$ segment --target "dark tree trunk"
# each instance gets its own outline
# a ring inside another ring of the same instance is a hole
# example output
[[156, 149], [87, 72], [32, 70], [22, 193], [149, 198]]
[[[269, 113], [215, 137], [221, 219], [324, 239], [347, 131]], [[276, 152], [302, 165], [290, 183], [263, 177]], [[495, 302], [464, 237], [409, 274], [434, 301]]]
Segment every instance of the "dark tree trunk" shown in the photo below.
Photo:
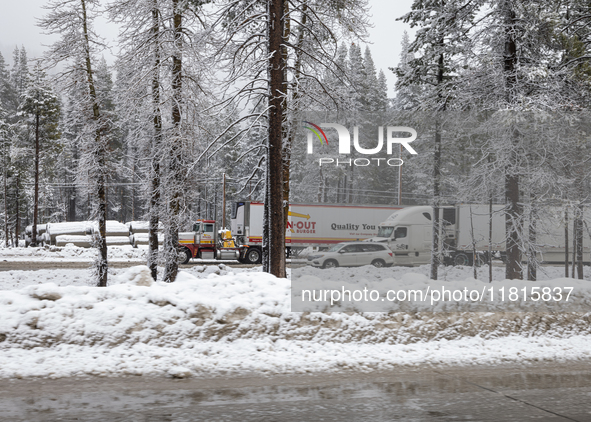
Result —
[[[492, 265], [493, 247], [492, 241], [493, 237], [493, 194], [491, 189], [489, 200], [489, 230], [488, 237], [489, 235], [488, 257], [489, 283], [492, 283], [493, 277]], [[490, 162], [490, 155], [489, 157], [489, 164]]]
[[102, 135], [102, 129], [101, 115], [94, 80], [90, 54], [90, 47], [87, 23], [86, 4], [85, 0], [81, 0], [83, 33], [85, 41], [85, 58], [87, 82], [93, 111], [93, 119], [95, 126], [94, 140], [96, 144], [94, 148], [95, 160], [98, 166], [96, 178], [96, 191], [98, 202], [98, 216], [99, 235], [97, 239], [97, 247], [99, 250], [99, 255], [96, 265], [98, 277], [98, 287], [107, 287], [108, 266], [106, 236], [107, 205], [106, 180], [105, 171], [106, 159], [105, 155], [106, 151], [105, 141]]
[[[69, 176], [66, 181], [72, 186], [68, 188], [68, 193], [69, 191], [68, 198], [68, 221], [76, 221], [77, 215], [76, 216], [77, 208], [77, 193], [75, 185], [74, 187], [74, 182]], [[78, 164], [78, 149], [75, 144], [73, 147], [73, 154], [74, 164]]]
[[20, 191], [19, 187], [20, 179], [18, 171], [17, 170], [15, 180], [16, 180], [15, 187], [15, 241], [14, 246], [19, 248], [20, 219]]
[[440, 213], [440, 184], [441, 144], [441, 135], [438, 121], [436, 123], [434, 158], [433, 181], [433, 211], [432, 222], [433, 226], [432, 233], [433, 237], [432, 241], [431, 270], [430, 278], [433, 280], [437, 280], [438, 276], [438, 267], [440, 264], [440, 236], [439, 236], [441, 228]]
[[282, 141], [285, 100], [285, 65], [282, 52], [282, 45], [284, 37], [285, 22], [284, 18], [285, 0], [268, 0], [269, 75], [270, 79], [268, 134], [267, 190], [268, 196], [265, 206], [268, 210], [267, 215], [268, 234], [267, 245], [268, 272], [278, 277], [286, 277], [285, 254], [285, 231], [283, 211], [283, 152]]
[[[440, 253], [441, 245], [440, 234], [441, 230], [440, 211], [441, 200], [440, 196], [441, 170], [441, 129], [438, 115], [435, 122], [434, 156], [433, 171], [433, 208], [432, 225], [433, 223], [432, 238], [431, 271], [430, 276], [431, 280], [437, 280], [438, 276], [438, 268], [440, 264]], [[442, 84], [444, 75], [444, 58], [443, 53], [439, 55], [437, 70], [437, 85]], [[443, 108], [442, 99], [440, 94], [438, 94], [438, 108]], [[442, 38], [439, 43], [442, 49], [444, 45], [444, 41]]]
[[576, 231], [577, 231], [576, 213], [576, 209], [575, 208], [573, 219], [573, 230], [572, 243], [572, 261], [571, 278], [575, 278], [576, 261], [577, 239]]
[[568, 208], [565, 208], [565, 223], [564, 227], [565, 235], [565, 260], [564, 264], [565, 270], [565, 277], [568, 278], [569, 276], [569, 236], [568, 215]]
[[39, 138], [40, 114], [37, 110], [35, 117], [35, 148], [34, 171], [34, 207], [33, 220], [32, 231], [31, 246], [36, 248], [37, 244], [37, 232], [38, 212], [39, 190], [39, 156], [40, 154], [39, 147], [40, 149]]
[[180, 215], [182, 195], [182, 181], [183, 177], [181, 137], [182, 72], [182, 55], [181, 51], [182, 37], [182, 23], [181, 0], [172, 0], [173, 14], [173, 22], [174, 52], [172, 58], [172, 110], [173, 138], [170, 143], [169, 172], [169, 177], [171, 181], [170, 192], [170, 198], [168, 206], [168, 223], [166, 228], [165, 245], [166, 261], [164, 275], [164, 282], [175, 282], [178, 272], [178, 236], [180, 221]]
[[[510, 132], [511, 142], [510, 161], [505, 171], [506, 222], [506, 253], [507, 257], [506, 274], [506, 279], [523, 279], [521, 264], [521, 253], [519, 242], [522, 226], [521, 222], [522, 212], [519, 202], [519, 190], [518, 159], [516, 149], [518, 141], [518, 133], [512, 128]], [[516, 15], [509, 0], [503, 3], [505, 23], [505, 45], [503, 69], [505, 77], [505, 84], [506, 100], [509, 105], [514, 104], [516, 81], [516, 73], [517, 49], [515, 35]]]
[[5, 157], [4, 174], [4, 181], [3, 179], [4, 187], [4, 212], [5, 234], [5, 247], [8, 247], [9, 239], [10, 236], [9, 231], [9, 221], [8, 202], [8, 198], [7, 175], [8, 177], [7, 170], [6, 159]]
[[537, 235], [537, 213], [532, 202], [529, 218], [528, 243], [528, 281], [537, 281], [537, 270], [538, 264], [535, 247]]
[[506, 250], [507, 259], [506, 270], [506, 279], [522, 279], [521, 256], [521, 251], [519, 247], [519, 239], [521, 215], [522, 213], [519, 203], [519, 179], [518, 175], [509, 173], [509, 169], [507, 169], [505, 180], [506, 212], [506, 229], [507, 233]]
[[160, 106], [160, 64], [159, 33], [160, 26], [159, 19], [159, 11], [157, 7], [157, 3], [155, 0], [152, 12], [152, 20], [153, 24], [152, 31], [153, 37], [155, 44], [152, 84], [153, 124], [154, 132], [151, 151], [151, 166], [149, 224], [149, 238], [148, 265], [153, 279], [157, 281], [158, 247], [158, 227], [160, 212], [160, 161], [162, 142], [162, 122]]
[[574, 221], [575, 228], [576, 246], [576, 260], [577, 278], [583, 280], [583, 210], [581, 205], [578, 205], [576, 212], [576, 217]]

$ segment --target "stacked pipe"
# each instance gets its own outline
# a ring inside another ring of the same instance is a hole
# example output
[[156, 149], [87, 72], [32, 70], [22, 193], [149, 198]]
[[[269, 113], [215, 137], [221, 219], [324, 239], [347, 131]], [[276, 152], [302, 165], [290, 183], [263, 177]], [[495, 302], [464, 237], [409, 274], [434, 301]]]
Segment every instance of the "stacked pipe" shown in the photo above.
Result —
[[44, 243], [59, 246], [64, 246], [68, 243], [72, 243], [77, 246], [84, 247], [92, 247], [92, 239], [90, 235], [92, 234], [92, 222], [86, 221], [81, 222], [48, 223], [44, 239]]
[[[47, 226], [46, 224], [38, 224], [37, 227], [37, 243], [38, 245], [42, 245], [44, 237], [44, 233], [46, 232]], [[31, 244], [32, 240], [32, 225], [30, 225], [26, 227], [25, 232], [25, 239], [26, 247], [27, 247]]]
[[[130, 243], [129, 234], [129, 230], [128, 226], [124, 224], [114, 220], [107, 220], [106, 223], [106, 242], [108, 246], [112, 246], [129, 245]], [[92, 234], [96, 233], [98, 234], [99, 230], [97, 222], [93, 222], [92, 229]]]
[[[82, 222], [51, 223], [47, 225], [46, 240], [48, 244], [59, 246], [64, 246], [71, 243], [75, 246], [88, 248], [94, 246], [94, 236], [98, 231], [98, 223], [95, 221], [86, 221]], [[106, 222], [106, 242], [108, 246], [121, 245], [129, 245], [130, 243], [128, 227], [120, 222], [110, 220]]]
[[[98, 233], [98, 223], [94, 221], [50, 223], [37, 226], [39, 243], [48, 245], [63, 246], [70, 244], [80, 247], [88, 248], [94, 246], [93, 241], [95, 233]], [[139, 245], [148, 245], [149, 241], [149, 222], [145, 221], [133, 221], [125, 224], [109, 219], [106, 223], [106, 241], [108, 246], [121, 245], [131, 245], [136, 248]], [[158, 243], [162, 246], [164, 238], [162, 224], [160, 221], [158, 229]], [[27, 245], [30, 244], [32, 233], [32, 226], [26, 227], [26, 235]]]
[[[149, 222], [145, 221], [131, 221], [133, 222], [127, 223], [130, 231], [129, 239], [134, 248], [140, 245], [149, 245]], [[161, 222], [159, 222], [158, 231], [158, 244], [161, 245], [163, 244], [164, 237], [162, 232], [163, 226]]]

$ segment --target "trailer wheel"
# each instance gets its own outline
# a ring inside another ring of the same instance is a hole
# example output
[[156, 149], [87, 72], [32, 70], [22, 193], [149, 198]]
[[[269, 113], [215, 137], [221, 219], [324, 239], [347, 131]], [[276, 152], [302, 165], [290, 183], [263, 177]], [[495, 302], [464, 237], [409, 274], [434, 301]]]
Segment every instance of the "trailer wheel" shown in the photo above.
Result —
[[262, 262], [262, 256], [261, 251], [257, 248], [251, 248], [246, 252], [244, 260], [247, 264], [257, 264]]
[[188, 248], [184, 247], [179, 251], [178, 259], [178, 263], [181, 264], [188, 264], [192, 256], [190, 251]]
[[330, 260], [325, 261], [322, 267], [323, 268], [335, 268], [339, 266], [337, 261], [332, 259], [328, 259]]
[[378, 268], [382, 268], [386, 266], [386, 264], [384, 260], [380, 259], [376, 259], [371, 263], [374, 267]]
[[466, 266], [470, 265], [470, 259], [467, 255], [463, 253], [460, 253], [454, 256], [454, 266]]

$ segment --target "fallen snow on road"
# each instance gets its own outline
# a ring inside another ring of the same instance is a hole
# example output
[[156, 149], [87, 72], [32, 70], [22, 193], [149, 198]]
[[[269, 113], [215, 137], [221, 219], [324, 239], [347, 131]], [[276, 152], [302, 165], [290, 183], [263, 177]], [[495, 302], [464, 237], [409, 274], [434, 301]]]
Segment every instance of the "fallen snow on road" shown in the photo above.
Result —
[[[112, 272], [109, 288], [89, 287], [87, 272], [78, 270], [13, 271], [0, 273], [0, 377], [99, 375], [167, 375], [181, 377], [202, 374], [221, 374], [250, 372], [281, 373], [299, 373], [312, 371], [369, 370], [391, 369], [399, 365], [462, 365], [565, 360], [585, 360], [591, 358], [591, 313], [525, 313], [507, 312], [485, 313], [456, 312], [330, 313], [291, 313], [290, 281], [261, 273], [260, 268], [238, 269], [221, 265], [199, 266], [181, 272], [175, 284], [152, 283], [147, 267], [141, 266]], [[362, 267], [348, 272], [356, 277], [393, 277], [424, 286], [426, 269]], [[453, 278], [483, 285], [482, 281], [470, 279], [471, 269], [456, 269]], [[329, 278], [343, 275], [338, 271], [309, 270], [305, 273]], [[591, 299], [591, 291], [580, 283], [582, 295]], [[28, 281], [14, 284], [15, 278], [21, 275]]]

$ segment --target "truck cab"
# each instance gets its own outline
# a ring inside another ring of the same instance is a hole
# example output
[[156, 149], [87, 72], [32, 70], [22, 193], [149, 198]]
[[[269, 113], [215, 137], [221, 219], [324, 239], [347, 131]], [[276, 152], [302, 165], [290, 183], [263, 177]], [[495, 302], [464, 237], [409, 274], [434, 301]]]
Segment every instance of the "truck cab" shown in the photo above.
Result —
[[[401, 266], [412, 266], [428, 264], [431, 258], [432, 232], [432, 218], [433, 208], [429, 206], [412, 206], [395, 212], [385, 221], [378, 225], [378, 235], [367, 241], [386, 243], [394, 254], [394, 265]], [[446, 209], [441, 209], [441, 218], [445, 219], [440, 235], [448, 243], [453, 241], [453, 230], [444, 229], [451, 222], [443, 217], [447, 217]]]
[[199, 219], [194, 222], [192, 228], [192, 232], [180, 232], [179, 235], [180, 254], [179, 258], [180, 262], [184, 264], [188, 263], [191, 258], [212, 259], [236, 259], [240, 251], [235, 247], [224, 247], [221, 239], [218, 241], [218, 233], [215, 220], [207, 220]]

